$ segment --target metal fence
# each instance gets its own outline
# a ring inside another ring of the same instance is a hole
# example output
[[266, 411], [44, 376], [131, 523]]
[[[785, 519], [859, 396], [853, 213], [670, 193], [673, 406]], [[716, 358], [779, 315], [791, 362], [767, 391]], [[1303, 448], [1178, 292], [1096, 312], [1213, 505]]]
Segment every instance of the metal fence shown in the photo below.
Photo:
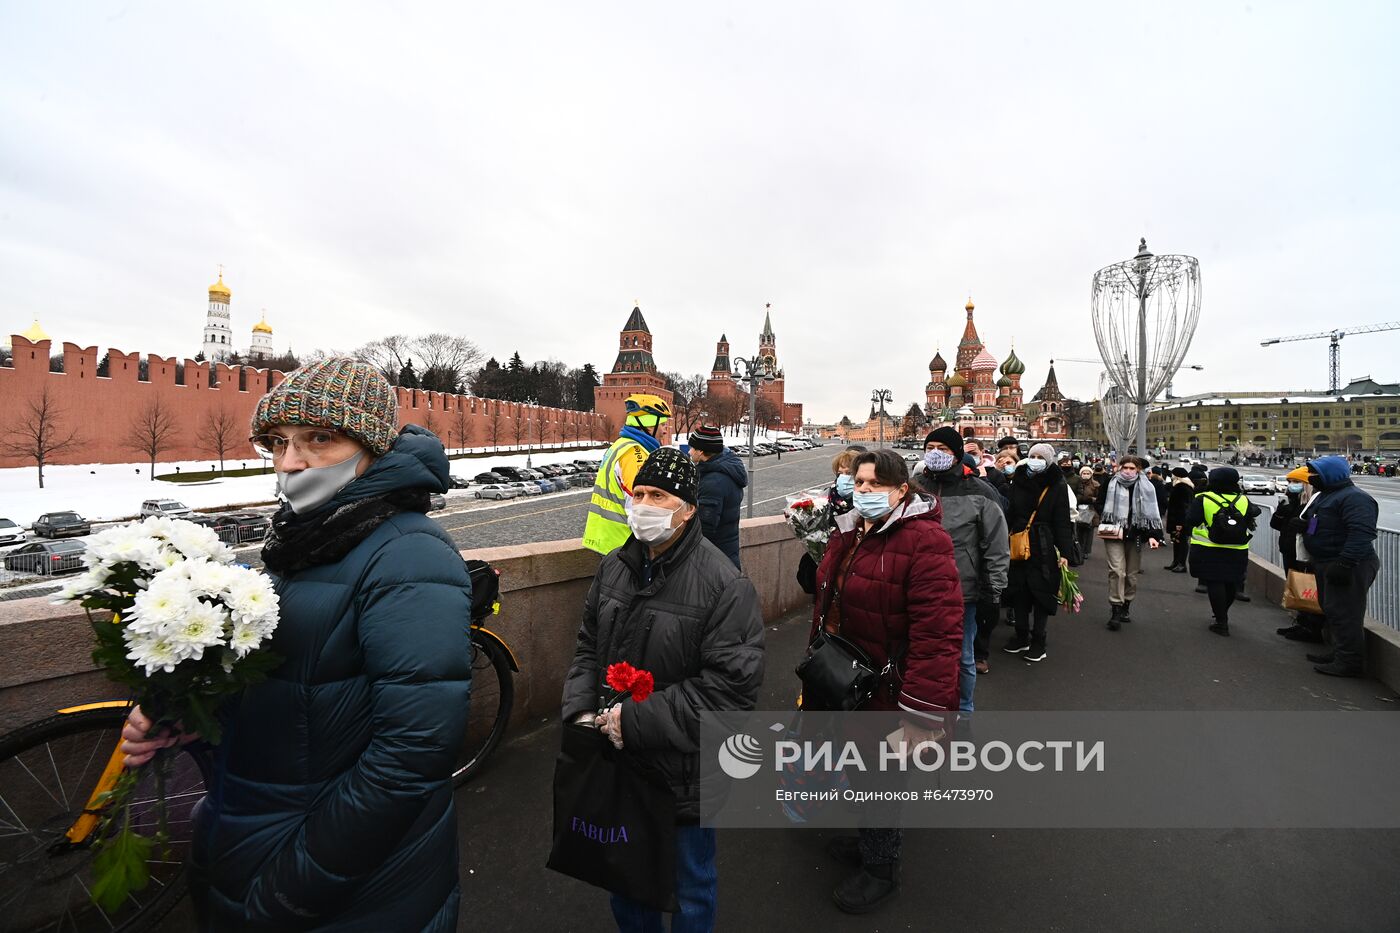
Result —
[[[1400, 530], [1378, 528], [1375, 546], [1379, 559], [1380, 568], [1375, 582], [1368, 595], [1368, 614], [1373, 622], [1400, 631]], [[1282, 569], [1283, 561], [1278, 544], [1279, 534], [1268, 525], [1272, 512], [1272, 506], [1257, 502], [1265, 512], [1258, 518], [1258, 527], [1251, 543], [1251, 550], [1254, 555]]]

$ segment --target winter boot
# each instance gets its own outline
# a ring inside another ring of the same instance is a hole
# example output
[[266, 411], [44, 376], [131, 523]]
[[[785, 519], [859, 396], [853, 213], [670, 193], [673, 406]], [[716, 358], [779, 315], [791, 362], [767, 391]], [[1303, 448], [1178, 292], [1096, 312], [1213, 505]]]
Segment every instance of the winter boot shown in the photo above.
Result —
[[840, 910], [851, 914], [862, 914], [871, 912], [899, 891], [898, 862], [866, 866], [837, 886], [833, 893], [833, 899]]
[[1209, 631], [1218, 635], [1228, 637], [1230, 634], [1228, 621], [1217, 619], [1209, 627]]
[[1122, 606], [1119, 604], [1111, 604], [1111, 614], [1106, 627], [1111, 631], [1117, 631], [1121, 628], [1122, 614]]
[[1131, 623], [1132, 621], [1130, 614], [1131, 600], [1126, 600], [1122, 605], [1121, 623]]

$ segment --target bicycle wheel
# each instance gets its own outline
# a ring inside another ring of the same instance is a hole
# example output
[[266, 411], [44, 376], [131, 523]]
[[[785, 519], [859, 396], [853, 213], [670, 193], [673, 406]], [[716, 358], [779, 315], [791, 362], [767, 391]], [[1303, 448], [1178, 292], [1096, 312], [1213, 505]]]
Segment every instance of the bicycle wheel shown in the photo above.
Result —
[[[65, 834], [82, 812], [116, 744], [128, 710], [119, 706], [61, 714], [31, 724], [0, 738], [0, 933], [115, 931], [134, 933], [153, 927], [186, 893], [185, 861], [190, 847], [193, 808], [205, 794], [205, 765], [202, 757], [186, 749], [175, 757], [166, 790], [170, 839], [167, 853], [156, 849], [148, 863], [151, 882], [111, 914], [91, 902], [92, 839], [71, 844]], [[155, 835], [154, 775], [148, 772], [137, 786], [132, 809], [133, 829], [146, 836]]]
[[461, 786], [479, 773], [486, 759], [499, 743], [506, 729], [513, 703], [513, 677], [506, 654], [493, 640], [473, 630], [471, 634], [472, 660], [472, 680], [467, 734], [458, 754], [453, 775], [454, 786]]

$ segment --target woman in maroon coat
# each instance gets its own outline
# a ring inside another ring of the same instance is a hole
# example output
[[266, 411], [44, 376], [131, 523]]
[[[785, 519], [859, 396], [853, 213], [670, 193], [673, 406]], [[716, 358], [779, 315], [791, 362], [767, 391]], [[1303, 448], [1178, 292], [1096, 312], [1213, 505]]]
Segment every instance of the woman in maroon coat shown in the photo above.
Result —
[[[854, 509], [839, 518], [818, 571], [812, 637], [822, 630], [839, 634], [869, 653], [876, 669], [883, 669], [892, 655], [896, 661], [893, 671], [862, 710], [904, 710], [906, 740], [912, 745], [932, 740], [944, 729], [943, 714], [957, 711], [964, 604], [951, 538], [941, 524], [941, 510], [937, 501], [911, 490], [905, 460], [888, 449], [864, 453], [855, 462]], [[838, 859], [862, 868], [833, 892], [838, 907], [852, 913], [864, 913], [897, 892], [900, 829], [861, 829], [859, 835], [833, 838], [828, 850]]]

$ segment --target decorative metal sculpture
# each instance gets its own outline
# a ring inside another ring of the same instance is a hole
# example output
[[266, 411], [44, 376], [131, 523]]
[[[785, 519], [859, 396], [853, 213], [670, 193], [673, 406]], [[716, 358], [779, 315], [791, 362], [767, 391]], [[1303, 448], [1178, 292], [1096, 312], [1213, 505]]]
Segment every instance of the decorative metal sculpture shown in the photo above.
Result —
[[1135, 258], [1103, 268], [1094, 274], [1092, 293], [1093, 326], [1100, 354], [1113, 383], [1136, 408], [1135, 436], [1138, 454], [1146, 454], [1147, 406], [1161, 393], [1182, 363], [1198, 323], [1200, 307], [1200, 268], [1196, 258], [1183, 255], [1155, 256], [1148, 251], [1144, 237]]
[[1099, 376], [1099, 401], [1100, 411], [1111, 449], [1120, 455], [1126, 453], [1137, 435], [1138, 421], [1138, 406], [1116, 382], [1110, 372], [1104, 371]]

